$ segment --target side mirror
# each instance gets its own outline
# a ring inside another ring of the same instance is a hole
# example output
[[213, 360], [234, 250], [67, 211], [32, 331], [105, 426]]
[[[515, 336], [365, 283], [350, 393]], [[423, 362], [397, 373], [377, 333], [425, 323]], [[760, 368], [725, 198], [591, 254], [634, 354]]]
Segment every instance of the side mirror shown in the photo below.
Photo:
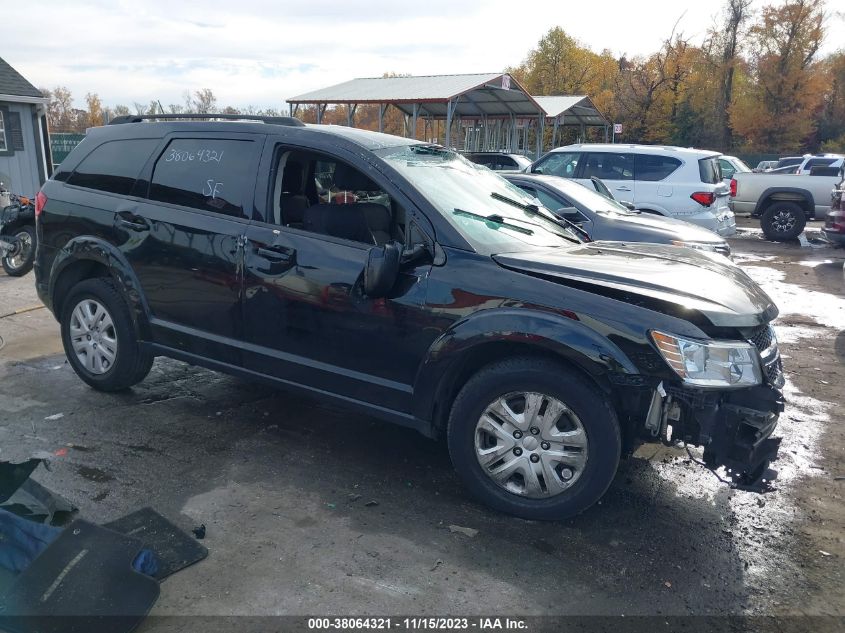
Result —
[[581, 217], [579, 213], [575, 207], [562, 207], [557, 210], [557, 214], [571, 221], [580, 221]]
[[400, 259], [400, 249], [396, 244], [387, 243], [382, 246], [371, 248], [368, 253], [367, 263], [364, 270], [363, 285], [364, 292], [368, 297], [377, 298], [386, 296], [393, 286], [399, 273]]
[[429, 248], [424, 244], [418, 243], [407, 249], [402, 250], [400, 258], [400, 264], [407, 264], [416, 262], [422, 259], [429, 254]]

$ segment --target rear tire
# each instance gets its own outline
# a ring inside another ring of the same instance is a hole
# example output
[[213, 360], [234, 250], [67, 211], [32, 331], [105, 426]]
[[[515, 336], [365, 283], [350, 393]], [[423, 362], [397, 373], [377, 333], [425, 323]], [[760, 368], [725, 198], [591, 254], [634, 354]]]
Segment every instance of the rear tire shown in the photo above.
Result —
[[532, 520], [559, 520], [581, 513], [601, 498], [614, 479], [621, 453], [620, 430], [616, 415], [607, 398], [588, 380], [577, 372], [553, 361], [524, 357], [497, 362], [481, 370], [466, 383], [453, 404], [447, 430], [447, 439], [452, 462], [461, 480], [480, 501], [497, 510]]
[[100, 391], [109, 392], [124, 390], [143, 380], [149, 372], [155, 356], [143, 347], [137, 339], [129, 307], [112, 280], [105, 278], [83, 280], [72, 288], [63, 303], [60, 321], [62, 342], [69, 362], [79, 377], [90, 386]]
[[766, 238], [772, 241], [788, 241], [797, 238], [804, 230], [807, 221], [806, 214], [803, 208], [794, 202], [784, 201], [778, 202], [776, 201], [769, 206], [761, 216], [761, 227]]
[[9, 255], [2, 258], [2, 266], [7, 275], [14, 277], [20, 277], [25, 275], [32, 270], [35, 256], [36, 240], [35, 228], [26, 224], [15, 229], [7, 237], [14, 237], [18, 241], [20, 252], [15, 255]]

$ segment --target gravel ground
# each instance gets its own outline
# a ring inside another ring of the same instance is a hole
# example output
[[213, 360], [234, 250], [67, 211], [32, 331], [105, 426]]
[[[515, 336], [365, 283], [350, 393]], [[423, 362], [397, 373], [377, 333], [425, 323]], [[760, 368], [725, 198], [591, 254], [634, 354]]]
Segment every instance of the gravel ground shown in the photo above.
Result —
[[[779, 428], [783, 438], [777, 490], [764, 496], [728, 489], [677, 449], [647, 446], [624, 462], [603, 502], [575, 520], [559, 523], [533, 523], [493, 513], [469, 499], [453, 475], [444, 446], [401, 428], [168, 359], [158, 359], [148, 379], [126, 394], [95, 393], [77, 379], [63, 357], [56, 321], [37, 303], [31, 274], [19, 280], [0, 275], [0, 315], [35, 307], [0, 320], [0, 459], [20, 460], [38, 452], [52, 454], [51, 470], [39, 469], [35, 479], [76, 503], [83, 518], [104, 523], [149, 504], [185, 529], [205, 523], [210, 557], [164, 581], [153, 615], [383, 614], [770, 615], [789, 621], [788, 616], [839, 616], [837, 620], [812, 621], [814, 631], [841, 624], [845, 612], [843, 491], [845, 431], [841, 409], [845, 338], [844, 252], [816, 244], [772, 244], [761, 239], [753, 221], [741, 220], [742, 233], [731, 240], [737, 262], [768, 291], [782, 311], [776, 325], [788, 377], [788, 405]], [[150, 619], [143, 630], [165, 630], [164, 620]], [[479, 530], [473, 537], [449, 529], [450, 524]]]

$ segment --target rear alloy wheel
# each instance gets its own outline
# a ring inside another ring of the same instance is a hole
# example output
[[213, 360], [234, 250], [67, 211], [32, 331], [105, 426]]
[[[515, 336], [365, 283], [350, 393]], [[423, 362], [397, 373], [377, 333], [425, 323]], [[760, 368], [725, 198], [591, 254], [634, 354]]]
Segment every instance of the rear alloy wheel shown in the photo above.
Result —
[[154, 357], [137, 339], [129, 307], [111, 279], [97, 278], [82, 281], [71, 289], [62, 306], [60, 321], [62, 340], [66, 355], [72, 367], [80, 378], [95, 389], [103, 391], [116, 391], [125, 389], [143, 380], [150, 371]]
[[493, 508], [528, 519], [555, 520], [570, 517], [587, 509], [603, 495], [614, 477], [621, 453], [620, 429], [614, 410], [606, 398], [590, 381], [574, 370], [550, 360], [525, 357], [496, 362], [481, 370], [464, 385], [453, 404], [447, 434], [453, 465], [464, 483], [476, 497]]
[[2, 259], [2, 267], [9, 276], [18, 277], [23, 276], [29, 272], [33, 267], [36, 241], [34, 228], [28, 225], [19, 227], [14, 234], [6, 237], [12, 237], [15, 241], [15, 247], [13, 251]]
[[774, 203], [768, 207], [761, 217], [761, 227], [765, 236], [772, 241], [785, 241], [796, 239], [803, 231], [806, 225], [806, 213], [797, 203], [784, 201]]

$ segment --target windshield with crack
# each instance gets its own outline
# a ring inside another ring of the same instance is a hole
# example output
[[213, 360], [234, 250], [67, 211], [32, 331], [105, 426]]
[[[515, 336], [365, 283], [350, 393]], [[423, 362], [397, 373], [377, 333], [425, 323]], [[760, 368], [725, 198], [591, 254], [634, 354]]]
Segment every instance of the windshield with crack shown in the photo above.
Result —
[[477, 252], [488, 254], [532, 250], [541, 247], [556, 247], [572, 245], [581, 241], [573, 231], [553, 220], [554, 216], [535, 199], [490, 170], [470, 162], [455, 152], [433, 145], [409, 145], [375, 151], [378, 155], [400, 173], [446, 218]]

